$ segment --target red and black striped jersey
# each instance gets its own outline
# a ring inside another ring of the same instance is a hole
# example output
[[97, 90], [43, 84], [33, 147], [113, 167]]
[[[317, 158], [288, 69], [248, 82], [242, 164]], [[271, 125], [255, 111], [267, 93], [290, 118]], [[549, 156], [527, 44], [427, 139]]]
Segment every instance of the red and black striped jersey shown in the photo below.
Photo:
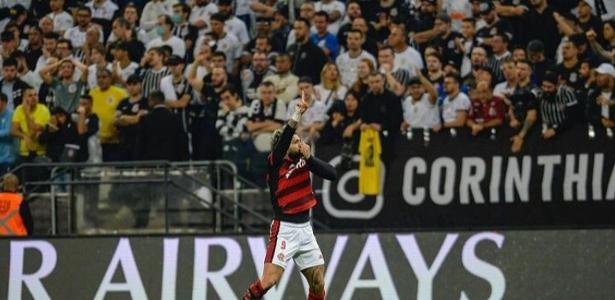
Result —
[[312, 187], [310, 172], [314, 172], [317, 175], [326, 179], [335, 180], [336, 176], [336, 172], [334, 168], [328, 164], [312, 156], [306, 160], [305, 158], [290, 159], [286, 154], [291, 142], [295, 129], [286, 124], [279, 141], [273, 148], [272, 152], [268, 157], [268, 170], [267, 179], [270, 190], [272, 204], [275, 218], [284, 221], [299, 223], [309, 221], [309, 210], [314, 207], [317, 203]]

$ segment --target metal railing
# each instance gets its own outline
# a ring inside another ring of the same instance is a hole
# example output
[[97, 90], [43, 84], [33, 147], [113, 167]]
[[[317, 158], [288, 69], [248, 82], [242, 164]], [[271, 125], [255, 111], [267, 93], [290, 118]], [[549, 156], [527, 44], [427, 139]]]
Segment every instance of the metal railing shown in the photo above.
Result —
[[[245, 232], [266, 232], [271, 219], [271, 211], [257, 211], [254, 204], [242, 201], [246, 194], [242, 187], [251, 187], [251, 193], [260, 201], [264, 201], [269, 204], [268, 192], [238, 174], [235, 165], [228, 161], [214, 161], [171, 163], [166, 161], [147, 161], [145, 162], [119, 162], [94, 164], [78, 163], [28, 163], [20, 165], [12, 171], [24, 179], [22, 183], [23, 191], [29, 201], [44, 198], [49, 198], [49, 228], [45, 231], [38, 230], [39, 234], [63, 235], [82, 234], [76, 220], [83, 219], [83, 208], [79, 209], [77, 202], [83, 202], [83, 206], [96, 205], [96, 214], [100, 213], [101, 202], [106, 205], [113, 202], [111, 189], [124, 190], [128, 194], [137, 192], [137, 197], [149, 197], [153, 191], [156, 195], [144, 201], [162, 199], [163, 227], [154, 232], [165, 233], [171, 232], [173, 214], [188, 213], [200, 220], [209, 211], [209, 222], [201, 223], [197, 231], [220, 232], [224, 231]], [[88, 233], [151, 233], [151, 231], [132, 228], [125, 228], [116, 230], [95, 230]], [[175, 208], [182, 201], [189, 201], [193, 208], [184, 210]], [[59, 214], [58, 205], [61, 199], [65, 199], [65, 212]], [[110, 186], [106, 189], [107, 197], [99, 201], [98, 197], [104, 186]], [[175, 232], [194, 232], [189, 224]], [[61, 231], [58, 227], [63, 221], [67, 230]], [[143, 189], [143, 193], [139, 195], [139, 189]]]

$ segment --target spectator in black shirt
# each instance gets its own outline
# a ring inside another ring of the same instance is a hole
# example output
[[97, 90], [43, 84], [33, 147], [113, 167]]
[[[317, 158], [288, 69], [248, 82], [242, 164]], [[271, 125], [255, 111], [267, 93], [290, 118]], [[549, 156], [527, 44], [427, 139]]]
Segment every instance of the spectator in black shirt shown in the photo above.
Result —
[[132, 24], [131, 24], [124, 18], [121, 17], [114, 20], [112, 24], [112, 33], [108, 40], [107, 47], [109, 54], [114, 47], [115, 43], [122, 42], [126, 44], [130, 50], [129, 52], [130, 60], [136, 62], [140, 62], [143, 57], [145, 52], [145, 48], [142, 42], [137, 39], [137, 34]]
[[564, 84], [574, 89], [581, 89], [584, 83], [580, 78], [579, 71], [581, 63], [578, 57], [578, 49], [576, 44], [569, 40], [564, 42], [562, 49], [563, 62], [557, 65], [556, 69], [557, 73], [560, 77]]
[[41, 29], [35, 26], [29, 28], [28, 35], [28, 45], [24, 51], [28, 68], [33, 71], [36, 67], [39, 57], [42, 56], [43, 36]]
[[548, 4], [547, 0], [530, 0], [531, 7], [529, 11], [525, 16], [525, 19], [523, 23], [525, 27], [522, 33], [521, 41], [526, 43], [532, 40], [541, 40], [544, 44], [544, 52], [547, 57], [554, 57], [558, 46], [561, 40], [561, 36], [558, 30], [556, 21], [553, 16], [555, 12], [552, 7]]
[[510, 41], [513, 37], [513, 29], [511, 24], [507, 20], [499, 18], [494, 3], [490, 1], [482, 1], [479, 5], [480, 10], [480, 14], [485, 22], [485, 26], [479, 30], [478, 29], [477, 35], [479, 42], [486, 45], [490, 45], [490, 40], [494, 35], [499, 34], [506, 35]]
[[0, 33], [0, 43], [2, 47], [0, 49], [0, 55], [2, 60], [6, 60], [7, 59], [17, 50], [18, 50], [18, 42], [13, 33], [9, 31], [4, 31]]
[[362, 13], [361, 6], [356, 2], [348, 2], [346, 9], [346, 15], [348, 20], [340, 27], [336, 36], [339, 44], [343, 49], [347, 49], [347, 40], [346, 42], [348, 32], [352, 29], [352, 25], [354, 20], [359, 17], [362, 17]]
[[539, 83], [542, 82], [542, 79], [547, 70], [553, 68], [554, 64], [553, 60], [545, 56], [544, 48], [544, 44], [539, 40], [533, 40], [528, 44], [527, 49], [528, 59], [531, 63], [533, 71], [532, 81], [535, 83]]
[[200, 99], [189, 104], [189, 112], [191, 121], [190, 128], [190, 133], [192, 137], [192, 158], [196, 160], [214, 160], [220, 158], [222, 142], [215, 125], [219, 108], [220, 98], [220, 92], [228, 82], [228, 76], [224, 67], [214, 67], [211, 71], [211, 82], [207, 83], [196, 77], [196, 68], [194, 68], [188, 78], [194, 90], [200, 92]]
[[343, 102], [334, 103], [328, 113], [329, 114], [329, 118], [324, 127], [319, 141], [324, 144], [340, 144], [344, 141], [349, 140], [355, 140], [354, 142], [358, 141], [358, 130], [361, 125], [359, 103], [359, 95], [352, 91], [347, 93]]
[[378, 46], [377, 42], [371, 34], [369, 25], [366, 19], [362, 17], [358, 17], [353, 20], [352, 25], [352, 30], [357, 30], [362, 32], [365, 40], [362, 46], [362, 49], [368, 52], [374, 56], [378, 55], [377, 54]]
[[457, 66], [461, 66], [463, 55], [462, 51], [464, 47], [461, 43], [463, 37], [458, 31], [452, 31], [452, 26], [450, 17], [443, 13], [438, 15], [434, 24], [434, 29], [440, 34], [434, 41], [436, 45], [438, 45], [442, 52], [443, 60], [447, 62], [452, 61]]
[[83, 95], [80, 100], [80, 105], [76, 113], [72, 116], [61, 108], [57, 107], [52, 110], [52, 116], [49, 123], [39, 137], [39, 141], [47, 145], [47, 155], [55, 162], [79, 162], [100, 163], [102, 160], [102, 150], [98, 136], [99, 126], [100, 122], [98, 116], [92, 112], [92, 98], [88, 95]]
[[271, 24], [271, 33], [272, 39], [280, 42], [280, 47], [279, 52], [287, 48], [287, 41], [289, 34], [291, 30], [291, 27], [288, 20], [288, 15], [286, 15], [282, 12], [278, 11], [274, 13], [274, 19]]
[[68, 113], [58, 106], [51, 111], [51, 116], [49, 122], [45, 127], [44, 131], [39, 135], [39, 141], [47, 146], [47, 156], [54, 162], [73, 162], [77, 161], [77, 152], [80, 151], [79, 146], [77, 126], [71, 119]]
[[149, 105], [151, 112], [144, 116], [138, 126], [136, 144], [136, 152], [141, 160], [161, 160], [178, 161], [186, 158], [180, 149], [184, 148], [181, 145], [186, 142], [183, 135], [177, 133], [182, 131], [181, 125], [177, 116], [168, 110], [165, 104], [165, 98], [163, 93], [159, 91], [153, 91], [149, 97]]
[[141, 89], [141, 82], [139, 76], [135, 75], [131, 75], [126, 82], [126, 88], [129, 96], [118, 104], [114, 124], [118, 129], [119, 143], [122, 150], [121, 160], [128, 161], [136, 160], [139, 154], [135, 152], [137, 129], [139, 123], [143, 116], [147, 113], [148, 107], [148, 103], [147, 99], [143, 97]]
[[30, 88], [30, 86], [19, 78], [17, 69], [18, 65], [16, 58], [10, 57], [2, 62], [2, 79], [0, 79], [0, 85], [1, 91], [7, 95], [8, 101], [8, 107], [13, 110], [22, 103], [22, 98], [24, 93], [26, 89]]
[[598, 40], [603, 43], [603, 33], [602, 35], [603, 24], [601, 19], [593, 14], [592, 13], [592, 8], [587, 0], [579, 0], [577, 7], [577, 16], [576, 20], [577, 24], [582, 30], [582, 32], [587, 32], [591, 30], [597, 33]]
[[385, 78], [383, 74], [377, 73], [372, 73], [369, 77], [369, 85], [370, 91], [365, 97], [361, 105], [361, 111], [360, 115], [362, 120], [361, 129], [371, 128], [381, 133], [383, 150], [383, 161], [389, 161], [394, 158], [394, 146], [400, 134], [400, 126], [403, 120], [402, 115], [401, 99], [385, 88]]
[[518, 83], [510, 98], [512, 104], [509, 110], [510, 125], [517, 133], [511, 138], [512, 144], [511, 149], [513, 153], [519, 152], [522, 148], [525, 138], [533, 126], [537, 119], [537, 111], [538, 105], [536, 97], [537, 95], [537, 87], [530, 80], [532, 72], [529, 61], [520, 61], [515, 64], [518, 71]]
[[529, 10], [529, 5], [528, 0], [502, 0], [495, 2], [496, 10], [499, 17], [506, 21], [510, 23], [514, 31], [513, 34], [513, 38], [510, 40], [515, 44], [521, 44], [520, 38], [523, 28], [523, 17]]
[[299, 77], [308, 76], [315, 83], [320, 83], [320, 72], [327, 61], [327, 58], [322, 49], [310, 42], [310, 24], [308, 20], [300, 18], [295, 21], [294, 26], [296, 40], [295, 44], [289, 47], [288, 52], [292, 60], [292, 73]]
[[173, 27], [172, 34], [180, 39], [184, 40], [185, 44], [186, 56], [185, 54], [186, 61], [192, 61], [193, 53], [193, 48], [198, 36], [198, 29], [188, 22], [189, 17], [191, 12], [191, 8], [185, 3], [177, 3], [173, 5], [173, 14], [171, 18], [175, 26]]
[[437, 33], [433, 30], [435, 18], [438, 11], [437, 4], [437, 0], [421, 0], [419, 12], [412, 15], [410, 17], [407, 21], [406, 26], [407, 30], [412, 38], [416, 43], [421, 44], [426, 42], [432, 39]]
[[103, 157], [102, 148], [98, 134], [100, 126], [100, 121], [97, 115], [92, 111], [93, 107], [93, 98], [89, 95], [83, 95], [80, 99], [79, 109], [77, 109], [76, 118], [77, 128], [79, 136], [80, 149], [77, 161], [85, 161], [89, 163], [99, 163], [103, 161]]

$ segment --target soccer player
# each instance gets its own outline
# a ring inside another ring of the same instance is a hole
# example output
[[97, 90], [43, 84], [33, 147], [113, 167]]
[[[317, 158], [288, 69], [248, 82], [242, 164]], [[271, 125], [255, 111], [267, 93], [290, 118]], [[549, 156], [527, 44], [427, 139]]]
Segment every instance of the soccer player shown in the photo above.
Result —
[[309, 212], [317, 203], [312, 187], [310, 177], [310, 172], [328, 180], [335, 180], [337, 176], [334, 167], [312, 156], [310, 147], [299, 138], [295, 131], [300, 121], [302, 114], [307, 110], [308, 105], [303, 94], [302, 99], [297, 105], [294, 113], [285, 126], [275, 131], [272, 138], [272, 150], [268, 158], [268, 174], [267, 178], [271, 193], [271, 197], [274, 213], [274, 219], [271, 225], [270, 238], [266, 253], [262, 278], [251, 284], [243, 296], [244, 300], [261, 299], [267, 291], [279, 281], [289, 259], [293, 259], [309, 283], [309, 293], [308, 300], [323, 300], [325, 295], [324, 282], [324, 259], [311, 228]]

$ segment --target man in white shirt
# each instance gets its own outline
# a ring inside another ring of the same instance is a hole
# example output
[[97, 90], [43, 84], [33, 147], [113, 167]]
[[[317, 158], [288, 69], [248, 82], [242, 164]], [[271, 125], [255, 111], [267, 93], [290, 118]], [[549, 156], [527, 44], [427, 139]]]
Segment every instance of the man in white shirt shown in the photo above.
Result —
[[184, 64], [181, 58], [177, 56], [172, 56], [167, 60], [167, 64], [172, 74], [162, 78], [160, 85], [160, 91], [164, 94], [167, 107], [173, 109], [175, 113], [180, 113], [183, 119], [185, 118], [183, 110], [187, 107], [192, 97], [192, 87], [183, 75]]
[[118, 42], [114, 48], [113, 54], [114, 60], [112, 66], [113, 75], [117, 83], [121, 85], [125, 85], [126, 81], [129, 77], [135, 73], [139, 66], [136, 62], [131, 61], [129, 53], [131, 50], [126, 42]]
[[242, 45], [243, 47], [250, 42], [250, 39], [247, 28], [245, 23], [233, 14], [233, 0], [218, 0], [218, 11], [226, 16], [225, 26], [224, 27], [225, 31], [230, 33], [236, 36]]
[[[224, 30], [224, 24], [226, 17], [220, 13], [216, 13], [210, 17], [211, 35], [215, 43], [216, 51], [224, 52], [226, 55], [226, 69], [229, 73], [232, 71], [235, 64], [242, 54], [242, 45], [236, 36]], [[203, 44], [203, 38], [208, 38], [205, 36], [201, 36], [197, 41], [197, 47]]]
[[213, 14], [218, 12], [218, 9], [214, 2], [210, 0], [196, 0], [196, 5], [193, 6], [192, 11], [190, 15], [189, 22], [199, 30], [199, 34], [202, 35], [208, 30], [209, 26], [210, 18]]
[[336, 64], [340, 72], [342, 83], [348, 87], [352, 86], [358, 78], [358, 65], [362, 59], [368, 59], [376, 65], [375, 57], [369, 53], [363, 50], [362, 47], [365, 37], [361, 31], [352, 29], [354, 30], [349, 30], [346, 36], [348, 51], [338, 56], [336, 60]]
[[460, 80], [457, 74], [446, 74], [444, 81], [444, 88], [446, 95], [447, 95], [442, 104], [442, 119], [444, 128], [459, 128], [465, 126], [468, 112], [471, 106], [471, 103], [467, 95], [460, 90]]
[[160, 47], [164, 45], [167, 45], [171, 47], [173, 51], [173, 55], [176, 55], [184, 59], [186, 51], [185, 46], [185, 42], [181, 39], [177, 37], [172, 34], [173, 24], [171, 18], [167, 15], [158, 16], [159, 24], [156, 29], [160, 37], [153, 40], [148, 43], [146, 47], [147, 50], [154, 48]]
[[272, 83], [276, 89], [276, 95], [278, 99], [282, 100], [285, 104], [297, 97], [298, 93], [297, 87], [299, 78], [291, 72], [292, 65], [290, 56], [286, 53], [282, 53], [276, 57], [276, 74], [265, 78], [263, 82], [267, 81]]
[[49, 5], [52, 11], [46, 16], [53, 21], [53, 28], [54, 32], [56, 32], [60, 34], [64, 34], [64, 32], [73, 26], [73, 17], [63, 9], [64, 5], [64, 0], [50, 0]]
[[286, 104], [280, 100], [276, 98], [275, 88], [271, 82], [267, 81], [263, 81], [259, 87], [260, 100], [253, 100], [250, 106], [249, 121], [245, 123], [247, 129], [254, 139], [254, 143], [257, 150], [261, 152], [267, 152], [271, 150], [271, 145], [270, 143], [273, 132], [277, 129], [281, 127], [286, 119]]
[[99, 40], [102, 44], [103, 38], [102, 30], [99, 25], [91, 23], [92, 13], [89, 8], [83, 6], [76, 9], [76, 21], [77, 25], [66, 30], [64, 34], [64, 38], [70, 40], [73, 48], [78, 48], [82, 47], [85, 42], [87, 30], [94, 26], [99, 29], [100, 33]]
[[395, 52], [395, 62], [394, 71], [400, 68], [407, 70], [411, 76], [416, 76], [415, 70], [421, 71], [424, 67], [423, 61], [419, 52], [407, 44], [407, 36], [405, 30], [399, 26], [393, 26], [388, 39], [388, 44], [394, 48]]
[[410, 80], [408, 86], [409, 94], [402, 104], [404, 122], [403, 120], [401, 127], [402, 132], [415, 128], [439, 130], [440, 124], [440, 120], [439, 109], [437, 105], [437, 92], [433, 85], [420, 73], [419, 77], [415, 77]]
[[329, 17], [329, 23], [327, 31], [335, 35], [336, 35], [339, 29], [344, 18], [345, 9], [345, 5], [341, 1], [333, 0], [322, 0], [315, 3], [314, 4], [315, 11], [323, 11], [327, 13]]
[[511, 104], [510, 97], [513, 93], [517, 84], [517, 70], [515, 66], [515, 62], [512, 60], [506, 60], [502, 65], [502, 71], [505, 81], [502, 82], [496, 85], [493, 91], [493, 95], [499, 97], [505, 101], [509, 105]]

